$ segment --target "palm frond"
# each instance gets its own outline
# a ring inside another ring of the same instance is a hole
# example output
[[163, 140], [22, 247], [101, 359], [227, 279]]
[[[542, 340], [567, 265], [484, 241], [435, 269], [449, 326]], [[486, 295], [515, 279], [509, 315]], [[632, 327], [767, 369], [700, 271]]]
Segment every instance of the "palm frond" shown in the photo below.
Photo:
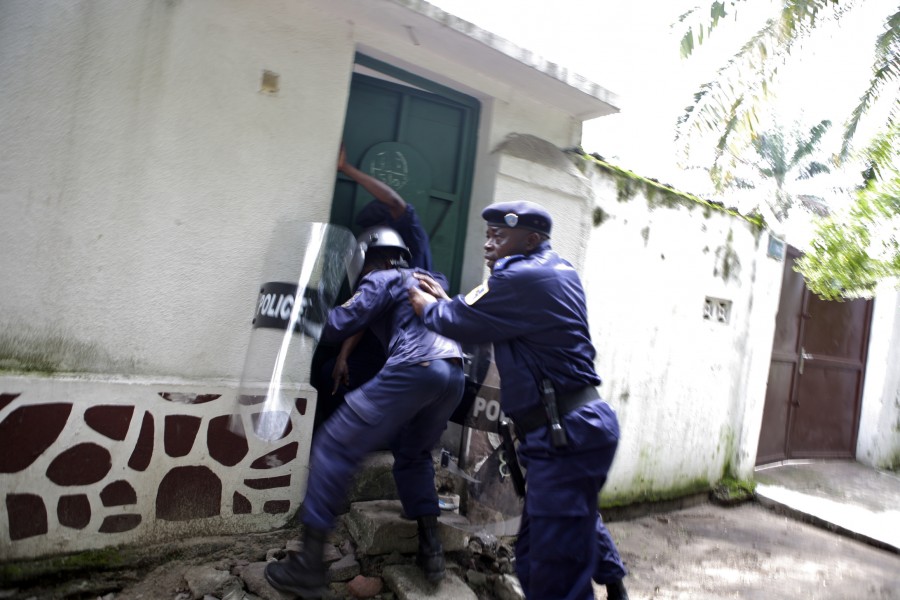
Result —
[[830, 173], [831, 171], [829, 166], [823, 163], [813, 161], [804, 167], [797, 178], [802, 180], [809, 179], [817, 175], [825, 173]]
[[[690, 136], [690, 132], [703, 133], [716, 130], [721, 123], [720, 119], [723, 114], [730, 114], [735, 101], [734, 97], [742, 95], [734, 93], [734, 80], [748, 92], [764, 93], [765, 88], [762, 82], [768, 78], [760, 73], [760, 69], [765, 61], [753, 61], [754, 54], [758, 47], [768, 45], [767, 41], [776, 36], [777, 24], [774, 19], [770, 19], [741, 48], [725, 65], [719, 68], [711, 81], [702, 84], [694, 95], [692, 104], [687, 107], [677, 120], [675, 140]], [[745, 77], [739, 77], [740, 72], [748, 70], [754, 72]]]
[[[878, 98], [883, 88], [900, 76], [900, 9], [885, 20], [885, 31], [876, 38], [875, 51], [872, 68], [873, 75], [868, 86], [845, 124], [840, 156], [842, 160], [847, 158], [850, 154], [852, 141], [857, 131], [860, 122]], [[895, 122], [900, 102], [899, 98], [890, 110], [888, 124]]]
[[[726, 2], [715, 0], [709, 5], [709, 22], [703, 21], [701, 6], [695, 7], [681, 14], [677, 19], [676, 24], [684, 24], [688, 23], [687, 28], [682, 35], [680, 44], [682, 58], [687, 58], [692, 55], [696, 47], [700, 46], [712, 33], [718, 26], [721, 20], [729, 14], [728, 6], [735, 7], [739, 2], [743, 2], [747, 0], [730, 0]], [[697, 28], [696, 43], [694, 29]]]
[[797, 146], [788, 166], [793, 167], [800, 164], [801, 161], [815, 152], [822, 138], [830, 128], [832, 124], [830, 120], [826, 119], [811, 128], [806, 139], [798, 139]]
[[[714, 132], [718, 135], [717, 149], [723, 146], [722, 134], [727, 137], [743, 130], [744, 124], [752, 124], [758, 107], [767, 99], [771, 83], [777, 75], [779, 67], [790, 55], [797, 41], [810, 34], [820, 18], [837, 14], [838, 9], [833, 0], [785, 0], [777, 17], [769, 18], [733, 56], [717, 71], [713, 80], [703, 84], [694, 95], [694, 100], [677, 119], [675, 139], [683, 144], [685, 152], [689, 146], [688, 138], [695, 134], [700, 136]], [[735, 104], [735, 98], [742, 98], [739, 109], [735, 115], [729, 109]], [[692, 53], [695, 40], [691, 36], [689, 45]], [[733, 8], [739, 0], [734, 0], [729, 4]], [[712, 10], [724, 3], [714, 3]], [[710, 22], [719, 24], [721, 17]]]

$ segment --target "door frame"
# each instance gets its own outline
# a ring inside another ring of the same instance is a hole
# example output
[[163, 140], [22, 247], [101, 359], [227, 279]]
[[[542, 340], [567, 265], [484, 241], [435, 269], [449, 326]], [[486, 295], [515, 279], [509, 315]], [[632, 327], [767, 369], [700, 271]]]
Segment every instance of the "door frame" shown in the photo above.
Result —
[[[782, 440], [779, 456], [767, 456], [764, 461], [760, 461], [759, 449], [763, 444], [757, 444], [756, 466], [787, 460], [814, 459], [855, 459], [859, 433], [863, 396], [874, 305], [874, 301], [869, 301], [866, 308], [862, 330], [861, 350], [859, 364], [854, 360], [851, 368], [860, 368], [860, 375], [856, 390], [853, 409], [852, 436], [850, 442], [849, 455], [833, 453], [814, 456], [808, 453], [795, 457], [791, 440], [798, 414], [798, 398], [804, 350], [803, 343], [808, 326], [809, 307], [814, 295], [800, 275], [803, 289], [797, 316], [799, 320], [793, 352], [775, 351], [774, 342], [770, 358], [770, 372], [775, 362], [791, 364], [792, 373], [785, 417], [780, 435]], [[802, 255], [801, 250], [789, 245], [785, 254], [784, 269], [791, 269], [794, 261]], [[769, 391], [762, 411], [764, 416], [769, 405]], [[766, 429], [760, 428], [760, 441], [766, 434]], [[782, 287], [782, 296], [786, 291]], [[765, 419], [762, 424], [765, 428]]]
[[[456, 293], [459, 287], [465, 250], [465, 246], [475, 167], [477, 160], [478, 135], [481, 124], [481, 102], [474, 97], [410, 72], [386, 62], [357, 51], [354, 60], [354, 64], [370, 69], [388, 77], [387, 83], [406, 84], [422, 92], [430, 93], [442, 99], [464, 107], [470, 112], [470, 126], [464, 127], [461, 131], [460, 151], [465, 155], [472, 157], [471, 162], [462, 161], [459, 183], [459, 201], [461, 202], [459, 224], [453, 238], [453, 247], [457, 249], [452, 259], [450, 272], [445, 273], [449, 280], [452, 293]], [[361, 76], [373, 77], [364, 73], [356, 73]], [[429, 237], [434, 232], [428, 231]]]

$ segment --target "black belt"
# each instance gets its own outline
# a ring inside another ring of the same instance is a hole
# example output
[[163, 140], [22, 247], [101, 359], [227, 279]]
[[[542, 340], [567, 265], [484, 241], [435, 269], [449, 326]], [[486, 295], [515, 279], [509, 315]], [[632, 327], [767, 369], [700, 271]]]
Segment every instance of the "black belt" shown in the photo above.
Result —
[[[560, 417], [601, 398], [595, 387], [589, 386], [577, 391], [557, 396], [557, 404]], [[549, 424], [546, 411], [542, 404], [515, 416], [511, 417], [520, 434], [524, 435]]]

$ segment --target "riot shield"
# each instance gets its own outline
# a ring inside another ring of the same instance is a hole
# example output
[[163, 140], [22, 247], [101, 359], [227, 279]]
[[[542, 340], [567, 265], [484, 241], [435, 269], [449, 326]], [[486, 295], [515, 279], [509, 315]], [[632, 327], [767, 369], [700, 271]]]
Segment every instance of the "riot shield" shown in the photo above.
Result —
[[500, 537], [517, 534], [523, 503], [515, 481], [516, 471], [514, 439], [501, 436], [501, 425], [505, 418], [500, 408], [499, 380], [490, 345], [464, 346], [466, 384], [463, 400], [450, 420], [462, 425], [458, 463], [449, 467], [459, 472], [466, 484], [461, 499], [461, 511], [467, 518], [469, 532]]
[[290, 431], [292, 411], [300, 400], [300, 387], [309, 383], [310, 362], [330, 310], [342, 286], [349, 278], [354, 281], [363, 263], [353, 235], [347, 228], [324, 223], [298, 222], [281, 224], [275, 231], [261, 272], [259, 291], [251, 323], [251, 332], [235, 408], [230, 423], [232, 432], [246, 437], [247, 430], [265, 443], [283, 438]]

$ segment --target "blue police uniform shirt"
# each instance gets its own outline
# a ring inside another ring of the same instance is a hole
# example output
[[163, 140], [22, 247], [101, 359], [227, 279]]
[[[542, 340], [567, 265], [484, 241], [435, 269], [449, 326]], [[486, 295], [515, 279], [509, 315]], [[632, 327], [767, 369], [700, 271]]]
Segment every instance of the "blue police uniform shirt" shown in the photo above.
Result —
[[572, 265], [557, 254], [545, 240], [531, 255], [514, 255], [498, 260], [486, 282], [465, 296], [460, 295], [449, 301], [433, 303], [425, 308], [423, 319], [428, 328], [463, 343], [493, 343], [495, 360], [501, 381], [501, 407], [511, 417], [540, 405], [539, 385], [542, 379], [550, 378], [558, 395], [598, 385], [601, 381], [594, 368], [595, 350], [589, 334], [585, 296], [580, 278]]
[[412, 272], [425, 272], [446, 286], [446, 280], [442, 275], [417, 269], [387, 269], [374, 271], [363, 276], [353, 296], [342, 305], [331, 310], [322, 334], [322, 340], [326, 342], [340, 342], [369, 326], [381, 343], [388, 358], [385, 366], [400, 366], [445, 358], [462, 358], [459, 344], [428, 329], [415, 313], [408, 299], [408, 289], [419, 284]]

